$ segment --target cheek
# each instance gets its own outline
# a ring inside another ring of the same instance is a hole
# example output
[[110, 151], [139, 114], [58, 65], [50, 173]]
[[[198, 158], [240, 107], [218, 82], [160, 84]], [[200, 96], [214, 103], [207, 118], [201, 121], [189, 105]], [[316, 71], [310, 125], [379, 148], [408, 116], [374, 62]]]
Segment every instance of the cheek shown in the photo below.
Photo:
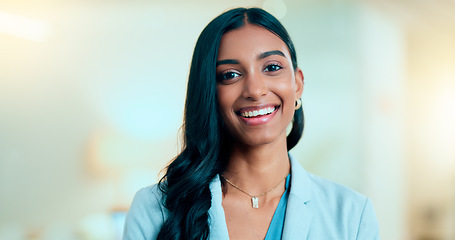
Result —
[[231, 91], [226, 91], [229, 89], [225, 89], [225, 86], [224, 86], [216, 88], [218, 89], [218, 102], [220, 111], [223, 118], [225, 120], [227, 114], [232, 111], [233, 104], [235, 100], [232, 95], [233, 95]]
[[226, 100], [226, 95], [224, 91], [221, 88], [221, 91], [219, 86], [218, 89], [218, 102], [220, 110], [223, 110], [225, 105], [226, 105], [227, 99]]
[[227, 130], [232, 133], [233, 131], [233, 126], [235, 125], [233, 115], [234, 115], [233, 110], [234, 99], [231, 95], [233, 94], [229, 91], [226, 91], [226, 89], [221, 88], [218, 88], [218, 101], [219, 109], [223, 123]]
[[288, 104], [289, 101], [294, 103], [295, 102], [295, 98], [296, 86], [294, 82], [294, 79], [288, 78], [286, 78], [281, 81], [276, 83], [275, 86], [276, 91], [278, 91], [280, 96], [285, 104]]
[[241, 94], [241, 86], [237, 84], [235, 85], [220, 85], [217, 87], [219, 104], [222, 105], [232, 107], [234, 103], [238, 98]]
[[295, 94], [296, 86], [293, 78], [286, 78], [288, 79], [282, 81], [278, 84], [276, 84], [276, 91], [280, 93], [276, 94], [280, 97], [283, 105], [283, 110], [286, 119], [292, 119], [295, 109], [296, 92]]

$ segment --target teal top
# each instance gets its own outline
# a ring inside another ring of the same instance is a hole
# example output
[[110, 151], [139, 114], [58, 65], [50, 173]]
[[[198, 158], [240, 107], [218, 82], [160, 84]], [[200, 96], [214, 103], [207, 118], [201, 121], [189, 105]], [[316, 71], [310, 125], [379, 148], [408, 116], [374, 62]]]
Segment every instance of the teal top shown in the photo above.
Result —
[[286, 178], [285, 191], [282, 196], [276, 209], [269, 227], [266, 236], [264, 240], [274, 240], [281, 239], [282, 237], [282, 233], [284, 225], [285, 216], [287, 203], [289, 195], [289, 191], [288, 191], [290, 183], [290, 173]]

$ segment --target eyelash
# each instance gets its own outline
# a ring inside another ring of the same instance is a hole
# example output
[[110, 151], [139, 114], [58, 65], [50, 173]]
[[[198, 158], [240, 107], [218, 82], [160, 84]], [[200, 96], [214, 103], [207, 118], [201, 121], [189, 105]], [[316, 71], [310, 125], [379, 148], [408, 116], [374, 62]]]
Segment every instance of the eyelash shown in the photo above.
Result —
[[[272, 63], [268, 65], [267, 65], [264, 70], [264, 71], [269, 72], [275, 72], [281, 70], [283, 68], [280, 64], [276, 63]], [[273, 67], [276, 69], [274, 70], [270, 70], [271, 67]]]
[[[228, 71], [219, 74], [217, 78], [219, 82], [220, 81], [228, 81], [230, 80], [241, 76], [241, 74], [237, 72], [232, 70], [228, 70]], [[264, 68], [264, 72], [275, 72], [280, 70], [283, 68], [280, 64], [276, 63], [271, 63]], [[234, 74], [237, 76], [232, 76]], [[228, 75], [231, 75], [229, 78]], [[271, 69], [272, 68], [274, 69]]]
[[[218, 79], [220, 81], [227, 81], [235, 78], [241, 76], [241, 74], [235, 71], [229, 70], [223, 73], [219, 74]], [[231, 74], [235, 74], [238, 76], [231, 77], [233, 76], [229, 77], [227, 76]]]

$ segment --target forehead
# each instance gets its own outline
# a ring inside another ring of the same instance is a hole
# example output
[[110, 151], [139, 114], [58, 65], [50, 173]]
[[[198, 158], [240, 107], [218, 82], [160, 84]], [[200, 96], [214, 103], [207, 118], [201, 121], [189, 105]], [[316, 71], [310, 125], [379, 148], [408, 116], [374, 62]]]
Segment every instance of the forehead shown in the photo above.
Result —
[[276, 50], [282, 51], [286, 56], [288, 58], [290, 54], [286, 45], [277, 35], [262, 27], [251, 24], [246, 24], [245, 26], [228, 32], [224, 34], [220, 42], [218, 57], [218, 60], [231, 58], [234, 59], [240, 58], [243, 56], [254, 56], [267, 51]]

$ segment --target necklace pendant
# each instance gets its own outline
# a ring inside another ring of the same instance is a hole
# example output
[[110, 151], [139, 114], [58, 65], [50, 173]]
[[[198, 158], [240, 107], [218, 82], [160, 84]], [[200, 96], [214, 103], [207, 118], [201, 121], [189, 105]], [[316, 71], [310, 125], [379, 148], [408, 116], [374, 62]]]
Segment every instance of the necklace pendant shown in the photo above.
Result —
[[251, 199], [252, 203], [252, 207], [255, 208], [259, 208], [258, 202], [258, 198], [255, 196], [254, 195]]

